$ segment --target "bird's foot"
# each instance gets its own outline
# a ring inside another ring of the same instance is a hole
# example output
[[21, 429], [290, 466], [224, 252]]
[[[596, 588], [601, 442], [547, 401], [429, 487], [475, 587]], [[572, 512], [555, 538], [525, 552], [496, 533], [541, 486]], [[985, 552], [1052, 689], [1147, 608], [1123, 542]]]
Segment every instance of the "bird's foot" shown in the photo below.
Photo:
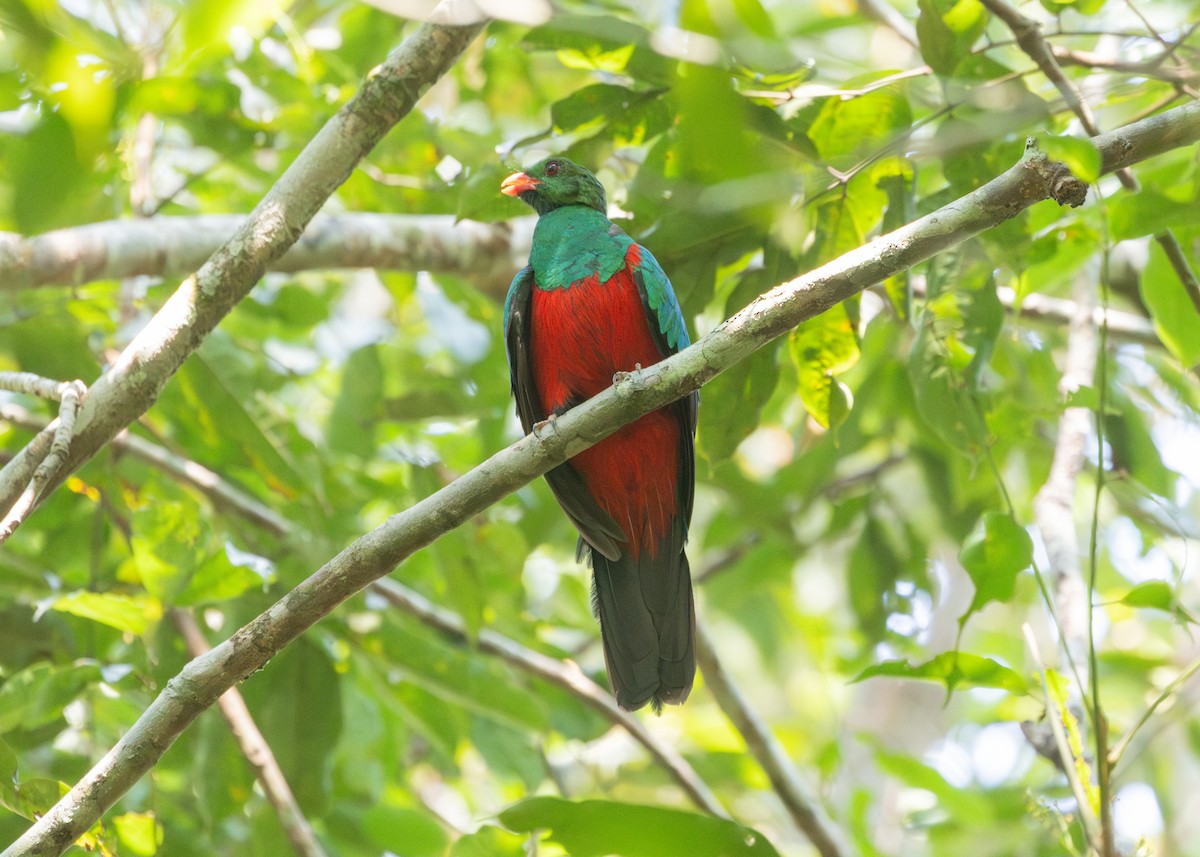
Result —
[[636, 363], [633, 372], [619, 371], [613, 375], [613, 384], [618, 385], [628, 380], [642, 371], [641, 363]]
[[540, 432], [548, 428], [556, 431], [556, 426], [557, 414], [551, 413], [546, 419], [538, 422], [532, 426], [531, 433], [540, 440], [542, 436]]

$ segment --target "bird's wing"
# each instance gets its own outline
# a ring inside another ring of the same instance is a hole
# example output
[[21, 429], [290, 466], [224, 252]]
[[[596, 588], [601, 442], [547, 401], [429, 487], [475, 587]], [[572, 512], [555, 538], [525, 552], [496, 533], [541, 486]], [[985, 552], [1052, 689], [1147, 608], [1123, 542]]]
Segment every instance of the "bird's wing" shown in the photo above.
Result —
[[[530, 314], [534, 276], [532, 266], [526, 266], [514, 277], [505, 301], [504, 328], [511, 383], [518, 416], [526, 434], [532, 432], [535, 425], [548, 416], [541, 403], [533, 378], [530, 356]], [[568, 462], [545, 473], [546, 478], [558, 502], [589, 545], [605, 557], [616, 560], [621, 554], [620, 544], [626, 540], [626, 535], [613, 519], [596, 503], [579, 474]]]

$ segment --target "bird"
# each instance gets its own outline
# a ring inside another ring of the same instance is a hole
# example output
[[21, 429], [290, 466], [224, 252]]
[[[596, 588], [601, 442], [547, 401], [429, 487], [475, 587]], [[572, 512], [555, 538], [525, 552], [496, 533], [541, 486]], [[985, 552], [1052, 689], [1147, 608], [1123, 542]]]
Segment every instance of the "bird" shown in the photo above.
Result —
[[[551, 156], [504, 178], [500, 192], [529, 204], [538, 215], [528, 264], [515, 275], [504, 302], [503, 330], [517, 414], [526, 435], [610, 386], [618, 376], [652, 365], [690, 345], [685, 321], [670, 281], [653, 255], [608, 218], [605, 189], [592, 172], [566, 158]], [[592, 608], [598, 620], [610, 684], [619, 707], [633, 712], [649, 703], [657, 714], [664, 704], [683, 704], [692, 689], [696, 668], [694, 603], [686, 545], [693, 508], [698, 394], [694, 392], [668, 406], [645, 415], [545, 474], [553, 495], [579, 533], [576, 559], [590, 558], [593, 573]]]

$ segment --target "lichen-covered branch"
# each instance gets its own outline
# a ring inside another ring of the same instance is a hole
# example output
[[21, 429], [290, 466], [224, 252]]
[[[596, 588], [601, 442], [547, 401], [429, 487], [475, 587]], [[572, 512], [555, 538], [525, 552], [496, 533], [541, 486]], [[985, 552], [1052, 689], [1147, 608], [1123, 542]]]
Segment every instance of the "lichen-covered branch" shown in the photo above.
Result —
[[[166, 687], [114, 748], [5, 853], [6, 857], [61, 853], [159, 759], [185, 728], [224, 691], [245, 678], [350, 596], [392, 571], [409, 556], [540, 475], [637, 418], [687, 394], [801, 322], [868, 287], [1012, 217], [1057, 191], [1078, 198], [1063, 181], [1063, 169], [1031, 150], [1018, 164], [977, 190], [893, 232], [883, 235], [815, 270], [773, 288], [682, 352], [638, 372], [556, 419], [553, 431], [527, 436], [353, 542], [275, 604], [207, 654], [189, 663]], [[1200, 139], [1200, 103], [1188, 104], [1096, 139], [1107, 169], [1114, 169]]]

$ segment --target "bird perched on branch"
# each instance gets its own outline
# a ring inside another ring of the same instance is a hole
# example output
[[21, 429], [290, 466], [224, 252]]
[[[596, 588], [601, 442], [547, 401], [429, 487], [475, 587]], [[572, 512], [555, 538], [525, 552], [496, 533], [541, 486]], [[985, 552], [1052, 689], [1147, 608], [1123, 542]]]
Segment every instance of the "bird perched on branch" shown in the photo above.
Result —
[[[529, 204], [539, 214], [528, 265], [515, 275], [505, 302], [504, 329], [516, 410], [526, 433], [609, 387], [617, 374], [653, 364], [691, 344], [671, 283], [654, 257], [607, 218], [605, 190], [590, 171], [562, 157], [550, 157], [505, 179], [500, 190]], [[619, 705], [627, 710], [685, 701], [692, 687], [695, 672], [694, 611], [688, 559], [684, 549], [692, 512], [694, 487], [694, 440], [699, 396], [695, 393], [644, 416], [545, 474], [557, 501], [580, 532], [578, 555], [590, 554], [593, 570], [593, 608], [599, 620], [609, 678]]]

